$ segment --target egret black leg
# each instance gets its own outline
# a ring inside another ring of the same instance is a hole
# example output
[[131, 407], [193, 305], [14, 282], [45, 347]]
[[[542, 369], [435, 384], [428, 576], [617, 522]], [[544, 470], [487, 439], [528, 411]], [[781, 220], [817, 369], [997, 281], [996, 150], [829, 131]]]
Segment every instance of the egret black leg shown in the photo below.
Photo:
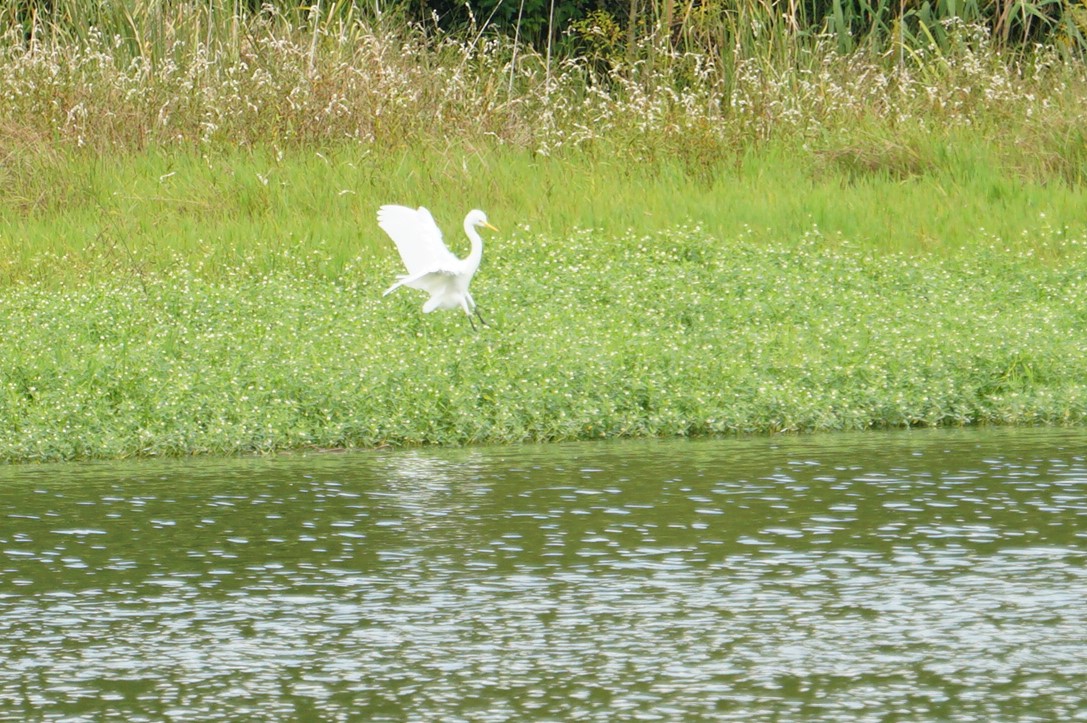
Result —
[[477, 306], [474, 310], [475, 315], [476, 315], [483, 326], [490, 327], [491, 325], [484, 319], [479, 311]]

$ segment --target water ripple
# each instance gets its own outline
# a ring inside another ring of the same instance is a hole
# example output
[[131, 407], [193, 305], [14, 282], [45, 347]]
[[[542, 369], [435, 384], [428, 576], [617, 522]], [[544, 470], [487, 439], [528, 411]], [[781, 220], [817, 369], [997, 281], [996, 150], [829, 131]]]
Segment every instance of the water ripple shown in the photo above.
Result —
[[580, 445], [213, 462], [8, 468], [0, 480], [0, 720], [389, 719], [499, 721], [518, 719], [645, 720], [799, 718], [866, 720], [1071, 720], [1084, 714], [1082, 690], [1087, 688], [1087, 554], [1083, 545], [1087, 504], [1086, 433], [1069, 430], [970, 430], [958, 432]]

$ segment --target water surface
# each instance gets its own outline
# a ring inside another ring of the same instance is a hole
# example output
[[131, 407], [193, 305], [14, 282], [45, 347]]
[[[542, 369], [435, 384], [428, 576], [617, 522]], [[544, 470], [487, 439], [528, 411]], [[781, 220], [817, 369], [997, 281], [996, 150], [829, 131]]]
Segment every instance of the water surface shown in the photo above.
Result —
[[341, 454], [265, 459], [10, 467], [0, 471], [0, 716], [4, 720], [525, 720], [756, 720], [1069, 720], [1087, 718], [1087, 432], [1078, 430], [939, 430], [871, 434], [690, 441], [663, 441]]

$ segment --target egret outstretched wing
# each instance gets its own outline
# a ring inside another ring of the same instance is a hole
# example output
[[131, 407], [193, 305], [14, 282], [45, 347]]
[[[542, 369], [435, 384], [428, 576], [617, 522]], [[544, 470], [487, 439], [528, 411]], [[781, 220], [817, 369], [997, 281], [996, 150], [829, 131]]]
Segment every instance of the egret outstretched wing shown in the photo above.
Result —
[[398, 205], [384, 205], [379, 210], [377, 216], [378, 224], [394, 242], [410, 277], [417, 277], [436, 270], [451, 271], [456, 268], [458, 259], [449, 251], [442, 238], [442, 234], [429, 211], [423, 207], [414, 209]]
[[398, 280], [384, 292], [383, 296], [387, 295], [402, 286], [417, 288], [433, 293], [439, 288], [436, 284], [442, 284], [455, 277], [455, 272], [439, 269], [397, 276]]

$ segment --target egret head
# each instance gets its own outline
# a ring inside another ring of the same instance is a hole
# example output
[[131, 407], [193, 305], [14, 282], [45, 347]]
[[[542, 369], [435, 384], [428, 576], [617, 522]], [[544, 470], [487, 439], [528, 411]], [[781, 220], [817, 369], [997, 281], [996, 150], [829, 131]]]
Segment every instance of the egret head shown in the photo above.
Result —
[[494, 231], [499, 230], [488, 222], [487, 215], [481, 210], [476, 209], [469, 212], [465, 220], [467, 225], [479, 227], [484, 227]]

